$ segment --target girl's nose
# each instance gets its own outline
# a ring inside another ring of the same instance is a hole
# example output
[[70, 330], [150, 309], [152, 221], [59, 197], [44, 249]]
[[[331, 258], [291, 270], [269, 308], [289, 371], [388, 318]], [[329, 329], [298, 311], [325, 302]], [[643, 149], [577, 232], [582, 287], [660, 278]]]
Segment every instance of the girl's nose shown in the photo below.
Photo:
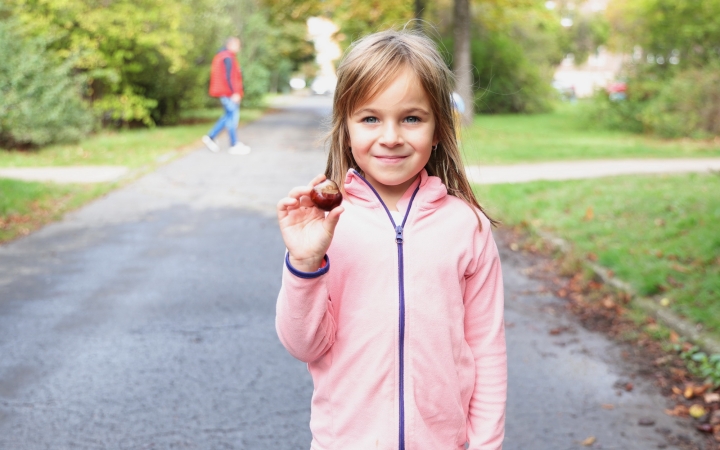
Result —
[[383, 133], [379, 142], [381, 144], [387, 147], [392, 148], [402, 145], [404, 142], [397, 126], [397, 125], [391, 123], [387, 123], [383, 130]]

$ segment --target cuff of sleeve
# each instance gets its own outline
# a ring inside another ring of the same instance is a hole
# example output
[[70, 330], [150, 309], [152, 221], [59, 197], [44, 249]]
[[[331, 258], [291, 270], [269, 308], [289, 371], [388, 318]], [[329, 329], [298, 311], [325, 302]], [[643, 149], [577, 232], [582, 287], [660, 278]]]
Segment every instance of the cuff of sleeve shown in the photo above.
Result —
[[287, 268], [292, 274], [300, 278], [309, 279], [316, 278], [328, 272], [330, 265], [329, 258], [326, 254], [324, 257], [324, 263], [317, 271], [313, 272], [303, 272], [298, 270], [292, 266], [289, 260], [289, 253], [286, 253], [285, 263]]

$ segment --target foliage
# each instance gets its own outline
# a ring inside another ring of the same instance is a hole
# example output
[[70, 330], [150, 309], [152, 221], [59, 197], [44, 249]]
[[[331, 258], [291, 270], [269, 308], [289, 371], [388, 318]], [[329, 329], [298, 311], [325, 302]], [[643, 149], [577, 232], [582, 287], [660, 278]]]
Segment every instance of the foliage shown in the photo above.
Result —
[[520, 44], [510, 36], [502, 33], [488, 35], [485, 39], [474, 39], [471, 43], [471, 48], [474, 77], [476, 85], [475, 96], [477, 111], [491, 113], [535, 113], [549, 110], [551, 106], [552, 93], [549, 82], [549, 67], [543, 67], [532, 63], [527, 57]]
[[593, 96], [585, 109], [581, 112], [584, 117], [586, 122], [592, 126], [611, 130], [626, 131], [640, 133], [644, 131], [644, 126], [640, 118], [643, 106], [643, 102], [637, 102], [633, 96], [623, 101], [615, 101], [611, 100], [605, 91], [598, 90]]
[[246, 106], [257, 106], [268, 89], [280, 90], [295, 69], [313, 58], [313, 48], [306, 38], [305, 19], [317, 11], [316, 2], [304, 0], [115, 0], [111, 2], [96, 0], [7, 0], [3, 5], [9, 15], [20, 22], [29, 35], [44, 39], [49, 43], [48, 49], [63, 60], [74, 54], [72, 69], [76, 72], [82, 73], [87, 81], [86, 96], [104, 124], [115, 125], [141, 124], [146, 125], [177, 123], [183, 109], [202, 107], [214, 101], [207, 96], [210, 61], [228, 36], [239, 36], [245, 43], [244, 51], [240, 56], [247, 94], [244, 100]]
[[538, 182], [485, 186], [476, 188], [490, 214], [508, 224], [524, 223], [531, 227], [547, 230], [569, 241], [580, 254], [597, 260], [599, 264], [612, 270], [617, 277], [630, 283], [640, 295], [666, 297], [670, 308], [694, 322], [702, 324], [706, 331], [720, 335], [720, 304], [717, 300], [720, 289], [720, 237], [717, 232], [717, 223], [720, 218], [720, 197], [713, 194], [720, 191], [720, 177], [715, 174], [684, 174], [679, 175], [631, 176], [557, 182]]
[[612, 128], [641, 130], [667, 137], [701, 137], [720, 134], [720, 109], [716, 106], [720, 97], [718, 70], [720, 66], [720, 0], [706, 0], [699, 2], [688, 2], [681, 0], [616, 0], [611, 3], [608, 14], [615, 35], [610, 43], [620, 51], [633, 54], [633, 61], [625, 67], [628, 85], [626, 102], [609, 102], [599, 96], [596, 100], [596, 117], [604, 118], [598, 122]]
[[[613, 0], [608, 11], [614, 28], [617, 32], [616, 46], [629, 51], [636, 45], [641, 46], [646, 55], [663, 56], [664, 61], [669, 61], [672, 56], [677, 56], [679, 67], [701, 67], [720, 58], [720, 0], [687, 1], [683, 0]], [[658, 70], [672, 70], [671, 64], [659, 64]]]
[[720, 135], [720, 65], [714, 64], [704, 68], [690, 69], [679, 73], [665, 84], [641, 112], [640, 118], [646, 128], [664, 137], [681, 137], [685, 136], [702, 137], [709, 135]]
[[26, 29], [35, 36], [44, 36], [50, 43], [50, 49], [56, 51], [61, 58], [78, 55], [73, 68], [83, 71], [88, 78], [89, 88], [88, 93], [93, 100], [106, 99], [94, 105], [104, 121], [139, 121], [146, 124], [152, 124], [151, 110], [158, 104], [144, 94], [145, 86], [133, 83], [132, 78], [149, 72], [148, 68], [156, 66], [152, 73], [158, 79], [162, 79], [168, 74], [174, 74], [186, 67], [187, 49], [191, 47], [189, 39], [181, 31], [182, 18], [191, 15], [188, 5], [176, 0], [117, 0], [112, 2], [75, 0], [9, 0], [14, 15], [24, 24]]
[[[554, 17], [536, 3], [519, 0], [494, 0], [477, 3], [473, 10], [474, 20], [471, 48], [476, 107], [476, 111], [490, 113], [535, 113], [550, 110], [554, 93], [551, 88], [552, 66], [563, 58], [557, 39], [558, 26]], [[441, 29], [446, 38], [442, 40], [441, 48], [452, 49], [451, 23], [445, 23]], [[452, 55], [445, 50], [446, 59], [450, 65]]]
[[684, 360], [690, 372], [694, 375], [704, 379], [712, 385], [714, 389], [720, 387], [720, 354], [709, 355], [701, 351], [699, 347], [694, 346], [687, 350], [683, 350], [680, 345], [676, 345], [675, 350], [680, 353], [681, 358]]
[[408, 0], [403, 0], [392, 2], [387, 2], [379, 0], [330, 0], [333, 20], [339, 25], [340, 31], [338, 36], [341, 46], [345, 48], [354, 41], [368, 34], [393, 27], [400, 28], [414, 18], [414, 1]]
[[0, 145], [6, 146], [13, 145], [32, 146], [45, 145], [53, 142], [76, 141], [93, 127], [94, 118], [81, 99], [81, 85], [80, 78], [72, 74], [72, 59], [61, 63], [53, 53], [49, 51], [41, 38], [25, 39], [14, 22], [7, 20], [0, 20], [0, 60], [4, 62], [0, 67], [0, 134]]
[[577, 14], [573, 15], [573, 26], [560, 29], [558, 33], [561, 48], [564, 54], [573, 54], [575, 64], [581, 64], [585, 62], [590, 54], [595, 52], [599, 47], [607, 43], [610, 36], [610, 25], [605, 15], [600, 13], [593, 14]]

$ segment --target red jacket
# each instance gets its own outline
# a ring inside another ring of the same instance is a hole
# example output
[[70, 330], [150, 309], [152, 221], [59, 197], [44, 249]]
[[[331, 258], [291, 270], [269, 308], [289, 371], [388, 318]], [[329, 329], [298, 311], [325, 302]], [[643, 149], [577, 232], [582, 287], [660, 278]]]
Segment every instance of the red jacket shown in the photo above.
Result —
[[[242, 74], [238, 63], [233, 53], [227, 50], [222, 50], [214, 56], [211, 66], [211, 72], [209, 88], [209, 95], [213, 97], [229, 97], [236, 93], [244, 97]], [[228, 58], [230, 62], [229, 65], [225, 62]]]

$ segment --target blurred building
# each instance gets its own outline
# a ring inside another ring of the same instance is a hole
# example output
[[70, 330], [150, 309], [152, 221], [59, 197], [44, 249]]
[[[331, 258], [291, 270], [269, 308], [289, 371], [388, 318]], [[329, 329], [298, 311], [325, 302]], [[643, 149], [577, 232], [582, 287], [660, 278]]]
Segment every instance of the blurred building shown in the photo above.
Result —
[[[571, 54], [567, 56], [556, 70], [553, 83], [559, 90], [572, 90], [577, 97], [589, 97], [598, 89], [605, 89], [616, 80], [626, 56], [610, 53], [603, 47], [599, 47], [595, 53], [590, 55], [587, 61], [578, 65]], [[588, 0], [577, 3], [577, 12], [581, 14], [594, 14], [606, 10], [610, 0]], [[572, 26], [572, 22], [568, 26]]]
[[555, 72], [554, 77], [554, 84], [568, 89], [572, 88], [576, 96], [580, 98], [591, 96], [596, 89], [604, 89], [612, 82], [616, 80], [625, 59], [623, 55], [615, 54], [607, 51], [604, 47], [600, 47], [596, 53], [589, 56], [587, 61], [580, 65], [576, 65], [574, 59], [570, 56], [565, 58]]
[[317, 75], [311, 84], [311, 90], [316, 94], [328, 94], [334, 92], [337, 81], [334, 62], [341, 57], [342, 53], [340, 48], [334, 38], [339, 28], [331, 21], [325, 18], [317, 17], [313, 17], [307, 20], [309, 38], [313, 41], [316, 52], [316, 62], [319, 68]]

